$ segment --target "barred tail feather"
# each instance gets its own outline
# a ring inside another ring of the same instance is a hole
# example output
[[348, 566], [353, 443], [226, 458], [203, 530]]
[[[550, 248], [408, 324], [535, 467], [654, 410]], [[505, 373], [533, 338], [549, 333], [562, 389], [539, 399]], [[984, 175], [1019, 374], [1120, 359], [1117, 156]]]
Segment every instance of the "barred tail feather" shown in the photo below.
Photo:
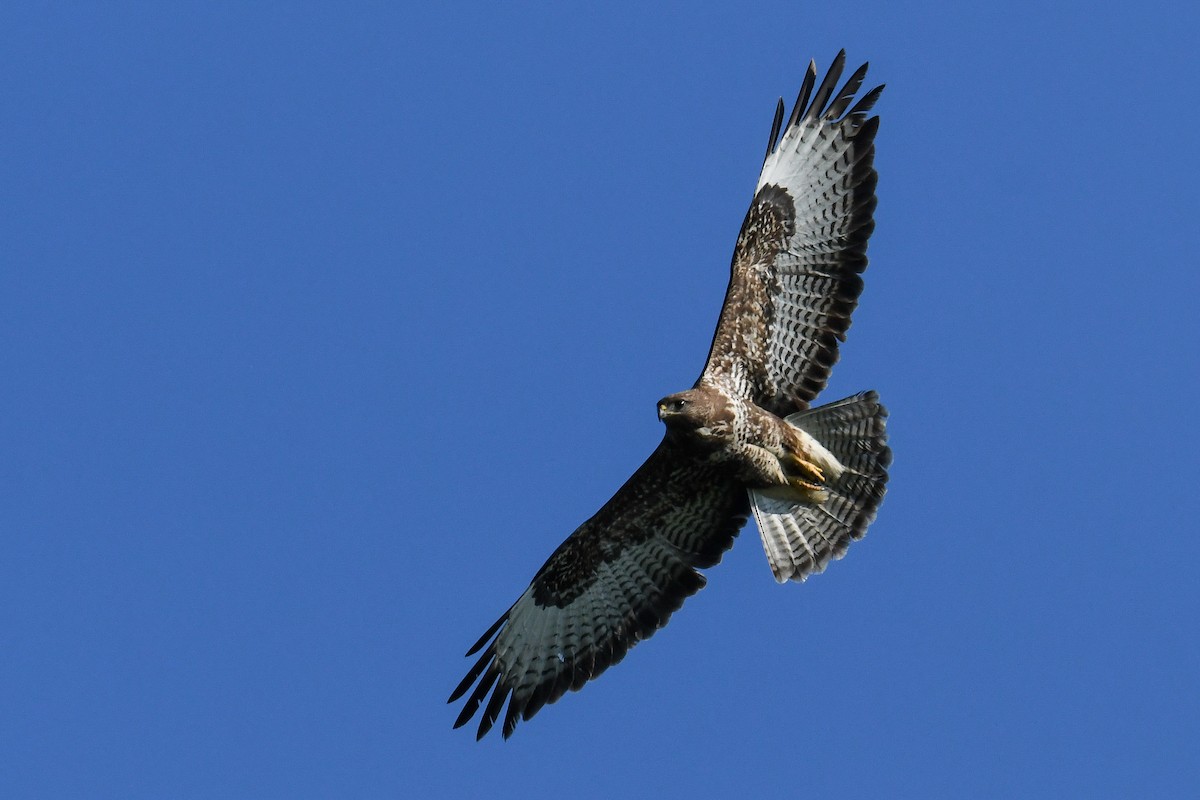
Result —
[[827, 497], [818, 504], [786, 499], [752, 490], [749, 494], [768, 560], [777, 581], [795, 580], [802, 581], [810, 574], [822, 572], [830, 561], [842, 558], [851, 542], [863, 538], [885, 494], [892, 451], [887, 446], [886, 425], [887, 411], [880, 403], [876, 392], [870, 391], [789, 416], [787, 421], [806, 431], [838, 459], [845, 471], [827, 486]]

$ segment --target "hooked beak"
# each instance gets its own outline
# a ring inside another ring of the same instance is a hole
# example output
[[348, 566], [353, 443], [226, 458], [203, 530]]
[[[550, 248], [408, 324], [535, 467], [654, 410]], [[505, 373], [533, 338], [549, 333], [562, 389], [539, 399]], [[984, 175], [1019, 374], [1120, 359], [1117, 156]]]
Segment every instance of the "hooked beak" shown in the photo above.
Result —
[[669, 397], [659, 401], [657, 405], [657, 411], [660, 421], [666, 421], [670, 418], [680, 416], [682, 409], [683, 403], [677, 400], [673, 400]]

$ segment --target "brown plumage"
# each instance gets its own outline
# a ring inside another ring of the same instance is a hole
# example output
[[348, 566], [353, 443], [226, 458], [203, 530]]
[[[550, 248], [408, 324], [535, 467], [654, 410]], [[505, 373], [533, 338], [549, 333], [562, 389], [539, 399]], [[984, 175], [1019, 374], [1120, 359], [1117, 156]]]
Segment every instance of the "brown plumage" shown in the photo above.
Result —
[[467, 698], [454, 727], [462, 726], [483, 708], [477, 735], [483, 737], [504, 711], [503, 734], [509, 737], [517, 723], [620, 661], [631, 646], [654, 633], [706, 579], [696, 570], [714, 566], [753, 510], [775, 578], [799, 580], [820, 571], [866, 531], [882, 499], [891, 455], [886, 443], [885, 412], [873, 391], [809, 411], [808, 405], [825, 386], [861, 291], [867, 241], [873, 227], [876, 175], [872, 165], [878, 118], [866, 116], [883, 87], [868, 92], [851, 107], [867, 70], [864, 64], [835, 92], [845, 63], [840, 53], [819, 88], [811, 63], [787, 125], [779, 102], [759, 182], [736, 243], [726, 297], [703, 372], [692, 389], [662, 399], [657, 410], [668, 430], [655, 452], [599, 511], [582, 525], [551, 555], [522, 595], [467, 653], [483, 652], [449, 699]]

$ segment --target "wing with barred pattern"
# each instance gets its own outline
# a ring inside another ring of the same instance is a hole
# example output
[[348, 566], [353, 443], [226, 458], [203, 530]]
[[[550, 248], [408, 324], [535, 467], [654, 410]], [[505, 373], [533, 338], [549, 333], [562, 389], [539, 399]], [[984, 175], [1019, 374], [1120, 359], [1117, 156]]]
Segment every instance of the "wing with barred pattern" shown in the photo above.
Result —
[[717, 384], [781, 416], [804, 409], [825, 386], [863, 286], [867, 241], [874, 227], [876, 173], [872, 164], [878, 117], [867, 116], [884, 87], [876, 87], [851, 106], [867, 72], [865, 63], [835, 92], [846, 59], [843, 50], [814, 94], [816, 67], [811, 63], [787, 126], [783, 126], [783, 102], [778, 105], [767, 152], [754, 197], [737, 240], [726, 297], [704, 371], [698, 383]]
[[744, 487], [726, 471], [677, 450], [666, 439], [603, 508], [570, 536], [547, 561], [518, 600], [467, 653], [484, 652], [450, 697], [451, 703], [471, 691], [454, 727], [465, 725], [488, 699], [478, 726], [478, 739], [490, 731], [507, 699], [502, 732], [507, 739], [520, 719], [529, 720], [543, 705], [554, 702], [568, 690], [576, 690], [624, 657], [631, 647], [663, 626], [684, 600], [704, 586], [705, 578], [695, 570], [715, 565], [747, 519], [750, 505]]

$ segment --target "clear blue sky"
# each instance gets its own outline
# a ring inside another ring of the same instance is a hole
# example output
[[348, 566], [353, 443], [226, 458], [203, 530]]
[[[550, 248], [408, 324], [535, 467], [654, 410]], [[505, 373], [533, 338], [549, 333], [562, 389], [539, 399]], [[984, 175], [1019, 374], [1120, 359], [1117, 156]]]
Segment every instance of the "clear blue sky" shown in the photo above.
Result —
[[[1191, 4], [1002, 4], [778, 3], [565, 10], [556, 5], [411, 11], [412, 4], [19, 4], [0, 13], [0, 193], [0, 796], [130, 798], [806, 796], [959, 798], [1183, 796], [1200, 785], [1198, 442], [1198, 17]], [[544, 710], [509, 741], [449, 729], [457, 710], [444, 700], [470, 663], [461, 654], [517, 595], [553, 548], [612, 493], [660, 439], [654, 401], [691, 384], [701, 368], [724, 289], [730, 253], [760, 165], [776, 96], [793, 97], [809, 57], [824, 68], [840, 47], [888, 87], [879, 105], [879, 205], [865, 292], [826, 400], [874, 387], [892, 409], [893, 479], [878, 521], [847, 558], [804, 585], [775, 585], [752, 525], [669, 626], [595, 683]]]

